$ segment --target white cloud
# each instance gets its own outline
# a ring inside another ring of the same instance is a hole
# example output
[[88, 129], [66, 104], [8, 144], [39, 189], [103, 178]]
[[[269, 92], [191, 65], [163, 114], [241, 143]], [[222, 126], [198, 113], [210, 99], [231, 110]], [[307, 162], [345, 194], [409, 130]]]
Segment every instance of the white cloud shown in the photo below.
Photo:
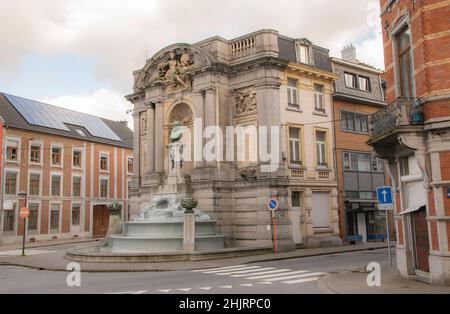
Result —
[[133, 120], [131, 114], [126, 112], [132, 108], [132, 105], [124, 99], [123, 95], [117, 92], [109, 90], [100, 90], [93, 93], [79, 95], [77, 96], [62, 96], [55, 98], [45, 98], [39, 99], [39, 101], [61, 107], [94, 115], [117, 121], [127, 119], [129, 128], [133, 128]]

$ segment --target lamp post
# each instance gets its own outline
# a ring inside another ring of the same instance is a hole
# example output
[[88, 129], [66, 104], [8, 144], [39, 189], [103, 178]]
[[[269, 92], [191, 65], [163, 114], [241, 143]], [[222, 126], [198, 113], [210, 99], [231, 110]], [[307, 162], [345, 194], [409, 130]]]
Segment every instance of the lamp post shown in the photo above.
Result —
[[[25, 251], [26, 233], [26, 222], [28, 215], [27, 215], [23, 217], [23, 235], [22, 256], [25, 256]], [[25, 208], [27, 207], [27, 193], [25, 192], [22, 192], [18, 193], [19, 198], [20, 197], [23, 197], [25, 201], [24, 209]]]

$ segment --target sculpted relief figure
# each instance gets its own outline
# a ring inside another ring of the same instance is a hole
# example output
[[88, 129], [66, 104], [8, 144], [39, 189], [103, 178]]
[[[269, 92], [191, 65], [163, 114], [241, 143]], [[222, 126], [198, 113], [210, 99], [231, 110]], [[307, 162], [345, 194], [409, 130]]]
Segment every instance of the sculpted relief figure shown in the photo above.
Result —
[[158, 81], [165, 83], [170, 83], [173, 88], [189, 88], [190, 84], [190, 77], [186, 74], [194, 63], [193, 57], [186, 48], [184, 49], [181, 54], [177, 54], [176, 50], [171, 51], [169, 54], [169, 59], [166, 61], [159, 64], [158, 69], [159, 76]]
[[256, 91], [255, 89], [251, 89], [248, 93], [243, 93], [239, 95], [236, 99], [236, 113], [239, 114], [250, 112], [251, 112], [257, 109], [257, 104]]

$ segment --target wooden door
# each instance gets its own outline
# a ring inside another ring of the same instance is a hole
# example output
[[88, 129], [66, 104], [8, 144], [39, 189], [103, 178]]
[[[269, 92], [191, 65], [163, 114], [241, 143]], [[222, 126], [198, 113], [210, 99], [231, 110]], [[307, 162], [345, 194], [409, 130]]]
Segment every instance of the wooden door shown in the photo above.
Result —
[[428, 231], [428, 227], [426, 217], [426, 208], [416, 212], [412, 216], [413, 220], [415, 249], [416, 269], [426, 272], [429, 272], [429, 263], [428, 258], [430, 249]]
[[109, 211], [106, 205], [96, 205], [98, 206], [94, 206], [93, 213], [93, 237], [96, 238], [101, 238], [105, 236], [107, 234], [109, 225]]

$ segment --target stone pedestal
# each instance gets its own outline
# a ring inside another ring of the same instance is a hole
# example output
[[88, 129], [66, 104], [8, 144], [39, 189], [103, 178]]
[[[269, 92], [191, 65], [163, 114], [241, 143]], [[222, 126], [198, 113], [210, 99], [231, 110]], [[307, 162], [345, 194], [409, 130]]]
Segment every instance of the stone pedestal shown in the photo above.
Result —
[[195, 214], [193, 213], [191, 214], [185, 214], [184, 223], [184, 235], [183, 239], [184, 251], [188, 253], [192, 253], [195, 252], [195, 233], [196, 235], [195, 228]]

